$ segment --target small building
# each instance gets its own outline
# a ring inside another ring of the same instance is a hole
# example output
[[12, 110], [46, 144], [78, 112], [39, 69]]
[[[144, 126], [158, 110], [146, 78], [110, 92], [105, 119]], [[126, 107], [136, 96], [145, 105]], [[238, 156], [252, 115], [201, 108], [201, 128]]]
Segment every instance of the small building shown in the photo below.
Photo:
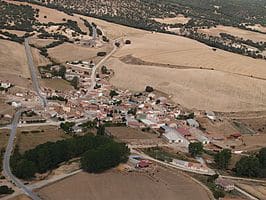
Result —
[[215, 180], [215, 184], [220, 187], [225, 191], [231, 191], [235, 189], [233, 182], [232, 182], [229, 180], [222, 178], [218, 178]]
[[199, 123], [194, 119], [187, 119], [186, 121], [188, 126], [189, 125], [191, 127], [198, 128], [199, 127]]
[[12, 106], [16, 108], [18, 108], [22, 106], [21, 102], [17, 102], [15, 101], [11, 103], [11, 107]]
[[210, 139], [207, 137], [205, 135], [202, 131], [196, 128], [190, 128], [189, 132], [190, 132], [192, 136], [193, 136], [200, 142], [204, 145], [208, 144], [210, 143]]
[[160, 128], [163, 130], [164, 130], [163, 137], [167, 142], [172, 143], [181, 143], [185, 146], [188, 147], [189, 143], [189, 141], [179, 133], [176, 129], [172, 128], [171, 128], [168, 126], [165, 125]]
[[216, 116], [214, 112], [212, 111], [206, 111], [205, 114], [207, 117], [208, 118], [212, 121], [216, 121]]

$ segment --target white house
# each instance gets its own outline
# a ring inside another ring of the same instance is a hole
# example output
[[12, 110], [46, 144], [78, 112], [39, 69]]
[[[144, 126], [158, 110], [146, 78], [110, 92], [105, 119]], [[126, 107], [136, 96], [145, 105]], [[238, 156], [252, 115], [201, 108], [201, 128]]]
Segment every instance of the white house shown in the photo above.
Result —
[[180, 143], [185, 146], [188, 147], [189, 143], [189, 141], [179, 133], [176, 129], [172, 128], [171, 128], [168, 126], [162, 126], [161, 128], [166, 132], [163, 135], [163, 137], [167, 142], [172, 143]]
[[191, 127], [199, 128], [197, 127], [199, 127], [199, 123], [194, 119], [188, 119], [186, 120], [188, 125]]
[[202, 131], [196, 128], [190, 128], [189, 131], [191, 134], [193, 136], [200, 142], [204, 145], [208, 144], [210, 143], [210, 139], [207, 137], [205, 135]]

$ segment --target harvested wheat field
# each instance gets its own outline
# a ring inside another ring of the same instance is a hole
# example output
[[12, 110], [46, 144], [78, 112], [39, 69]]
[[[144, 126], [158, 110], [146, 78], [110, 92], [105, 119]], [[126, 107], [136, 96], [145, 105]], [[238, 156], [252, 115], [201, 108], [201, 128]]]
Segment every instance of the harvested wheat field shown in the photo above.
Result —
[[228, 26], [224, 26], [220, 25], [219, 26], [210, 28], [211, 29], [200, 29], [199, 32], [214, 36], [219, 36], [220, 33], [225, 33], [239, 37], [247, 40], [248, 39], [252, 40], [257, 42], [262, 41], [266, 42], [266, 35], [256, 32], [245, 30], [233, 27]]
[[11, 41], [5, 40], [0, 40], [0, 80], [4, 82], [10, 82], [16, 85], [17, 86], [25, 87], [26, 88], [30, 88], [30, 85], [31, 81], [29, 81], [30, 75], [27, 63], [24, 47], [23, 45]]
[[39, 191], [41, 198], [48, 200], [56, 200], [60, 199], [69, 200], [107, 200], [105, 199], [114, 200], [134, 200], [138, 199], [147, 200], [183, 200], [187, 199], [192, 200], [208, 200], [209, 198], [207, 192], [202, 188], [191, 180], [179, 174], [172, 174], [163, 169], [158, 173], [156, 173], [155, 177], [148, 176], [148, 174], [140, 173], [120, 173], [115, 171], [111, 171], [100, 174], [89, 174], [83, 172], [44, 188]]
[[174, 101], [188, 108], [194, 108], [202, 110], [210, 110], [226, 112], [235, 111], [266, 110], [266, 98], [264, 97], [266, 93], [266, 67], [265, 69], [266, 61], [262, 60], [257, 60], [247, 57], [219, 50], [215, 52], [210, 47], [195, 41], [181, 37], [156, 33], [154, 34], [148, 34], [128, 38], [132, 41], [132, 45], [126, 45], [120, 49], [114, 54], [113, 58], [108, 61], [108, 66], [114, 70], [115, 74], [111, 82], [118, 87], [135, 91], [143, 91], [146, 85], [150, 85], [161, 91], [170, 95]]
[[99, 26], [103, 31], [104, 35], [105, 35], [109, 38], [114, 39], [116, 39], [121, 37], [130, 36], [142, 35], [149, 32], [142, 30], [129, 27], [120, 25], [118, 24], [112, 23], [102, 20], [90, 17], [88, 17], [80, 15], [76, 15], [76, 16], [81, 17], [88, 20], [89, 22], [93, 22]]
[[106, 46], [99, 48], [93, 48], [83, 47], [78, 45], [67, 43], [65, 43], [63, 44], [53, 48], [50, 48], [48, 51], [49, 55], [54, 59], [60, 63], [63, 63], [67, 61], [83, 60], [86, 61], [94, 60], [95, 62], [99, 61], [99, 58], [97, 56], [97, 52], [101, 51], [110, 52], [111, 50], [111, 46]]

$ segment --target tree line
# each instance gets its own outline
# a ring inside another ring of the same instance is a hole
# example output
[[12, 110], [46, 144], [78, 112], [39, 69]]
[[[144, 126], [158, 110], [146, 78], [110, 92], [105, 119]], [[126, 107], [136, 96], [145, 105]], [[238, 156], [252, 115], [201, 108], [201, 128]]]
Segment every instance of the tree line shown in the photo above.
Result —
[[12, 172], [19, 178], [25, 179], [29, 179], [34, 177], [35, 173], [44, 173], [57, 167], [62, 163], [76, 157], [81, 157], [81, 166], [85, 171], [92, 172], [101, 172], [107, 169], [111, 168], [115, 166], [121, 162], [126, 162], [129, 154], [129, 150], [125, 144], [116, 142], [110, 138], [101, 136], [85, 135], [86, 136], [75, 137], [68, 139], [55, 142], [48, 142], [44, 144], [39, 145], [33, 149], [29, 150], [22, 154], [20, 154], [18, 148], [16, 148], [11, 158], [11, 164]]

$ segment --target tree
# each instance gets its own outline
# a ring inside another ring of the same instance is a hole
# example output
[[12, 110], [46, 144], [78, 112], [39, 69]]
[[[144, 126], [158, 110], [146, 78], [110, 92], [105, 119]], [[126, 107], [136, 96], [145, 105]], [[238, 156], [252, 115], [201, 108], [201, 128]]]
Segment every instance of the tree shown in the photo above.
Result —
[[64, 122], [66, 123], [61, 123], [60, 126], [60, 128], [64, 130], [65, 133], [69, 134], [73, 132], [73, 127], [75, 124], [75, 122]]
[[231, 152], [229, 149], [223, 149], [223, 150], [215, 155], [214, 160], [216, 164], [219, 169], [226, 169], [228, 167], [231, 157], [232, 157]]
[[189, 153], [192, 154], [190, 155], [194, 157], [202, 154], [203, 150], [203, 144], [200, 142], [193, 142], [195, 143], [190, 143], [189, 146]]
[[78, 89], [79, 81], [79, 79], [76, 75], [71, 81], [71, 85], [76, 89]]
[[262, 148], [259, 152], [258, 157], [261, 167], [262, 168], [266, 168], [266, 148]]
[[259, 159], [257, 157], [253, 156], [248, 156], [250, 157], [243, 157], [237, 162], [235, 167], [236, 175], [241, 176], [254, 177], [258, 177], [260, 168], [258, 167], [260, 166]]
[[153, 92], [154, 91], [153, 87], [149, 86], [146, 86], [145, 91], [149, 93]]
[[81, 161], [81, 167], [86, 171], [90, 172], [99, 173], [116, 166], [120, 163], [122, 162], [126, 162], [130, 153], [130, 151], [126, 145], [114, 142], [112, 142], [108, 144], [97, 149], [93, 149], [88, 151], [82, 156]]
[[26, 179], [34, 177], [34, 176], [37, 171], [36, 165], [31, 161], [25, 160], [27, 159], [21, 159], [23, 160], [19, 160], [19, 162], [17, 164], [15, 169], [12, 170], [14, 170], [14, 174], [19, 178]]
[[3, 185], [1, 186], [0, 187], [0, 195], [5, 194], [11, 194], [15, 191], [13, 189], [8, 187], [9, 186]]
[[97, 130], [97, 135], [103, 136], [104, 134], [105, 136], [105, 127], [102, 123], [101, 126], [100, 124]]
[[118, 96], [119, 95], [115, 90], [111, 90], [109, 95], [110, 95], [111, 98], [115, 97], [113, 96]]

